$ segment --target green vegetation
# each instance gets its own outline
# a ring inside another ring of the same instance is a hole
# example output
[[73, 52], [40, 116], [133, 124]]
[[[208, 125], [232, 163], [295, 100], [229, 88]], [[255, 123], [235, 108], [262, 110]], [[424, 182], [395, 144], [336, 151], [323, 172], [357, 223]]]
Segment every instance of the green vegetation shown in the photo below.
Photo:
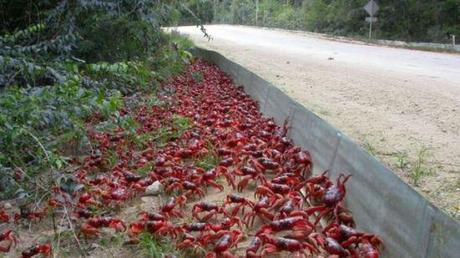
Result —
[[[118, 1], [58, 0], [6, 0], [0, 2], [0, 192], [0, 199], [15, 198], [29, 199], [33, 196], [49, 194], [50, 186], [73, 180], [66, 173], [70, 158], [93, 152], [87, 134], [86, 121], [96, 121], [96, 130], [108, 131], [120, 126], [135, 144], [141, 145], [144, 138], [152, 135], [136, 135], [137, 124], [134, 118], [122, 114], [120, 108], [135, 108], [141, 104], [152, 105], [160, 104], [154, 96], [161, 82], [182, 71], [191, 58], [191, 54], [187, 51], [193, 43], [181, 37], [164, 33], [161, 27], [179, 23], [180, 13], [194, 14], [180, 1], [122, 0]], [[173, 122], [174, 134], [181, 133], [191, 124], [186, 118], [175, 117]], [[115, 157], [109, 157], [108, 164], [116, 163]], [[194, 23], [200, 22], [195, 16]]]
[[368, 143], [367, 141], [363, 143], [363, 147], [367, 152], [373, 156], [376, 156], [377, 152], [375, 147], [369, 142]]
[[192, 76], [194, 81], [198, 83], [203, 81], [204, 79], [204, 77], [202, 73], [200, 72], [192, 72]]
[[209, 153], [207, 154], [198, 160], [197, 159], [196, 166], [202, 168], [207, 171], [211, 169], [216, 167], [219, 163], [219, 158], [215, 155], [211, 153]]
[[[337, 35], [363, 37], [367, 35], [368, 25], [364, 20], [367, 14], [362, 8], [369, 0], [188, 0], [189, 6], [203, 21], [218, 23], [252, 25], [293, 29], [306, 30]], [[375, 38], [397, 40], [450, 43], [449, 34], [454, 34], [460, 37], [460, 0], [443, 0], [439, 1], [421, 0], [389, 0], [385, 1], [378, 1], [380, 9], [377, 15], [378, 21], [375, 25]]]
[[403, 152], [400, 152], [396, 154], [396, 167], [400, 169], [405, 169], [408, 165], [409, 164], [407, 158], [408, 160], [408, 156], [407, 153]]
[[170, 141], [178, 138], [188, 129], [192, 127], [192, 122], [190, 118], [185, 117], [178, 115], [174, 115], [171, 121], [171, 125], [168, 126], [166, 125], [160, 128], [160, 130], [156, 132], [152, 135], [153, 139], [157, 140], [158, 146], [162, 146], [166, 144]]
[[427, 164], [426, 159], [428, 155], [428, 149], [424, 147], [417, 153], [417, 158], [410, 168], [409, 175], [411, 179], [413, 184], [416, 186], [418, 186], [421, 180], [425, 177], [433, 174], [434, 172], [433, 168], [430, 168]]
[[178, 115], [174, 115], [172, 119], [172, 130], [178, 133], [173, 136], [176, 138], [183, 134], [185, 131], [186, 130], [192, 127], [192, 121], [190, 118]]
[[176, 248], [172, 244], [167, 238], [162, 239], [154, 238], [150, 233], [144, 232], [139, 235], [140, 242], [139, 244], [142, 250], [142, 257], [155, 258], [161, 258], [165, 255], [176, 255]]

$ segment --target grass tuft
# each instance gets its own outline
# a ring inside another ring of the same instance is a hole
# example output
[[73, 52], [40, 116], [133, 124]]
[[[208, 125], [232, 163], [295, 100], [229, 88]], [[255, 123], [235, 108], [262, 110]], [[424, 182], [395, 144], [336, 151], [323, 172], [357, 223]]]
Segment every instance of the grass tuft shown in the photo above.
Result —
[[422, 147], [422, 148], [417, 154], [417, 159], [413, 165], [409, 172], [409, 177], [411, 178], [412, 182], [415, 186], [419, 186], [420, 183], [423, 178], [427, 176], [432, 175], [434, 172], [433, 168], [430, 168], [426, 163], [427, 156], [429, 155], [428, 149], [426, 147]]
[[408, 157], [407, 153], [403, 152], [400, 152], [396, 154], [396, 167], [400, 169], [404, 169], [408, 167], [409, 163], [407, 159], [408, 159]]
[[220, 161], [220, 159], [216, 156], [211, 153], [209, 153], [207, 154], [198, 160], [196, 162], [196, 166], [202, 168], [207, 171], [217, 166]]
[[139, 244], [142, 249], [142, 253], [143, 257], [154, 258], [160, 258], [164, 257], [164, 255], [168, 254], [172, 255], [177, 253], [175, 253], [175, 248], [173, 247], [172, 242], [165, 238], [166, 239], [161, 239], [155, 238], [150, 234], [146, 232], [144, 232], [140, 234], [139, 239], [140, 240]]
[[195, 83], [199, 83], [203, 81], [204, 79], [204, 77], [202, 73], [198, 71], [194, 71], [196, 72], [192, 72], [192, 77]]
[[180, 132], [181, 132], [180, 135], [186, 130], [192, 127], [192, 121], [190, 118], [178, 115], [174, 115], [172, 119], [172, 122], [173, 128]]
[[368, 151], [368, 153], [372, 155], [372, 156], [376, 156], [376, 152], [377, 152], [375, 147], [368, 142], [364, 142], [363, 144], [363, 148]]

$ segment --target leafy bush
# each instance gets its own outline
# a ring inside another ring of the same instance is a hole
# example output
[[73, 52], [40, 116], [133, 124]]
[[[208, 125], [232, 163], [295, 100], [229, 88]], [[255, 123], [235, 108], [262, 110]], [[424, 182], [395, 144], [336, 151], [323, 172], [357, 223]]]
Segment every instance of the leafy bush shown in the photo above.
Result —
[[90, 114], [99, 113], [108, 117], [122, 106], [121, 94], [117, 91], [107, 91], [102, 88], [97, 90], [80, 88], [81, 78], [75, 77], [61, 84], [36, 88], [27, 89], [16, 87], [10, 87], [3, 92], [0, 98], [0, 145], [2, 149], [0, 156], [0, 171], [2, 175], [0, 183], [0, 198], [11, 198], [16, 193], [27, 192], [30, 182], [35, 180], [37, 175], [43, 171], [50, 171], [54, 169], [62, 169], [66, 159], [63, 155], [67, 151], [74, 151], [88, 149], [88, 140], [86, 136], [85, 119]]
[[119, 110], [124, 104], [124, 98], [137, 99], [131, 102], [152, 101], [141, 96], [155, 92], [159, 84], [170, 76], [180, 72], [192, 56], [187, 50], [191, 45], [190, 41], [162, 32], [161, 26], [177, 23], [179, 8], [183, 5], [178, 1], [121, 0], [104, 1], [94, 0], [30, 1], [26, 0], [14, 1], [8, 0], [0, 4], [4, 8], [0, 12], [3, 20], [0, 39], [0, 135], [0, 199], [18, 197], [26, 198], [50, 189], [66, 171], [68, 161], [72, 156], [91, 153], [91, 145], [87, 136], [86, 120], [95, 113], [102, 124], [116, 122], [134, 128], [132, 119], [121, 116]]
[[48, 85], [57, 82], [61, 82], [65, 81], [65, 77], [69, 75], [63, 62], [58, 63], [58, 61], [70, 58], [70, 52], [72, 49], [72, 43], [76, 38], [74, 34], [69, 34], [55, 37], [51, 40], [37, 40], [46, 28], [46, 25], [40, 23], [32, 25], [25, 29], [17, 31], [12, 34], [7, 34], [0, 37], [0, 86], [19, 85], [29, 87], [33, 86]]
[[270, 26], [275, 27], [277, 27], [289, 29], [300, 29], [304, 27], [304, 20], [303, 18], [301, 9], [295, 9], [294, 7], [287, 5], [283, 5], [277, 12], [272, 19]]

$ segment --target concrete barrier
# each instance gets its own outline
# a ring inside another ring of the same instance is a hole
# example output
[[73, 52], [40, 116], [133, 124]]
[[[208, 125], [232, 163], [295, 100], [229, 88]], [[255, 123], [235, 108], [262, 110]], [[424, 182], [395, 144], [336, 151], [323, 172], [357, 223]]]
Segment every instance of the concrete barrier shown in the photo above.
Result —
[[281, 124], [285, 119], [289, 118], [291, 129], [288, 136], [298, 145], [305, 149], [310, 151], [312, 155], [315, 173], [326, 170], [330, 170], [330, 174], [334, 179], [341, 172], [352, 173], [352, 178], [347, 185], [347, 196], [345, 202], [346, 206], [352, 211], [358, 228], [380, 235], [384, 241], [383, 257], [415, 257], [419, 258], [432, 257], [460, 257], [460, 223], [449, 216], [429, 202], [399, 178], [390, 170], [336, 129], [268, 82], [240, 65], [227, 59], [219, 53], [212, 51], [198, 48], [193, 50], [195, 55], [215, 64], [232, 77], [235, 83], [243, 86], [246, 92], [259, 103], [261, 110], [266, 116], [273, 117], [277, 123]]

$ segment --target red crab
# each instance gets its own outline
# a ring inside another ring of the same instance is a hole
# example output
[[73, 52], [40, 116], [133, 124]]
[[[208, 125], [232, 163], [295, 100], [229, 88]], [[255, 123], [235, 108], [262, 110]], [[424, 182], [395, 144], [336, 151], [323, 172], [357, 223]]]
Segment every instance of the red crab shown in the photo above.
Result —
[[287, 251], [295, 253], [299, 253], [305, 255], [305, 257], [310, 257], [312, 252], [313, 253], [317, 252], [316, 248], [310, 244], [305, 242], [298, 241], [298, 240], [281, 237], [277, 237], [267, 234], [262, 234], [259, 236], [264, 244], [262, 249], [261, 256], [263, 257], [268, 254], [283, 251]]
[[176, 244], [176, 247], [180, 249], [191, 248], [195, 249], [196, 248], [202, 248], [206, 245], [205, 244], [203, 241], [203, 240], [207, 240], [200, 237], [196, 237], [191, 234], [187, 233], [184, 233], [183, 236], [182, 240]]
[[85, 192], [80, 196], [79, 200], [79, 204], [81, 204], [81, 206], [95, 205], [96, 206], [100, 204], [93, 198], [91, 193], [87, 192]]
[[257, 197], [257, 195], [262, 196], [275, 196], [275, 194], [278, 194], [285, 195], [292, 191], [292, 189], [290, 186], [283, 184], [277, 184], [268, 182], [263, 185], [258, 186], [254, 192], [254, 196]]
[[223, 185], [219, 184], [215, 181], [217, 179], [218, 175], [217, 171], [215, 169], [211, 169], [211, 170], [205, 172], [202, 177], [201, 180], [201, 184], [205, 185], [203, 186], [208, 186], [208, 185], [218, 189], [218, 190], [223, 191], [224, 189]]
[[233, 209], [230, 213], [231, 216], [236, 216], [241, 208], [243, 215], [244, 213], [246, 205], [247, 206], [251, 208], [255, 207], [254, 206], [254, 202], [248, 199], [237, 195], [231, 194], [229, 196], [228, 194], [224, 202], [224, 209], [227, 205], [232, 204], [236, 204]]
[[256, 235], [266, 234], [268, 233], [277, 232], [285, 230], [298, 230], [313, 231], [314, 227], [308, 220], [302, 217], [291, 217], [284, 219], [271, 221], [269, 224], [266, 224], [259, 228], [259, 229], [256, 233]]
[[332, 238], [328, 237], [324, 240], [326, 240], [325, 249], [329, 254], [336, 255], [340, 257], [348, 257], [350, 256], [350, 252], [346, 249], [343, 247], [335, 240]]
[[240, 192], [244, 190], [248, 184], [250, 180], [256, 181], [259, 180], [261, 184], [265, 184], [266, 183], [266, 179], [264, 175], [252, 167], [250, 166], [244, 166], [240, 169], [236, 169], [234, 173], [237, 175], [243, 176], [237, 187], [238, 191]]
[[225, 167], [227, 168], [234, 164], [234, 159], [232, 157], [228, 157], [224, 159], [219, 162], [219, 166]]
[[[215, 204], [206, 202], [199, 202], [194, 205], [192, 209], [192, 217], [195, 218], [200, 221], [207, 221], [215, 215], [220, 213], [225, 214], [225, 212], [223, 208]], [[198, 214], [203, 212], [207, 212], [207, 213], [204, 217], [200, 218], [199, 218]]]
[[183, 194], [187, 197], [194, 195], [199, 196], [197, 197], [202, 198], [206, 195], [204, 193], [199, 186], [194, 183], [188, 181], [184, 181], [182, 182], [175, 182], [170, 185], [166, 188], [166, 192], [170, 192], [173, 190], [181, 190], [185, 189], [187, 191]]
[[256, 216], [264, 220], [272, 221], [274, 217], [274, 215], [268, 211], [268, 208], [271, 207], [272, 203], [270, 203], [270, 201], [268, 197], [262, 197], [254, 206], [252, 211], [248, 213], [244, 216], [244, 220], [246, 221], [246, 224], [251, 226], [254, 224], [254, 220]]
[[15, 245], [16, 245], [17, 241], [11, 230], [8, 230], [0, 234], [0, 243], [4, 242], [4, 243], [0, 245], [0, 252], [9, 252], [12, 246]]
[[313, 195], [311, 193], [315, 185], [316, 186], [322, 186], [323, 188], [327, 188], [331, 186], [333, 184], [330, 180], [327, 176], [327, 175], [329, 171], [327, 170], [321, 174], [317, 176], [313, 177], [311, 177], [300, 183], [295, 187], [295, 190], [300, 190], [304, 187], [306, 186], [307, 188], [307, 193], [309, 193], [309, 195]]
[[10, 221], [10, 217], [5, 210], [1, 209], [0, 210], [0, 223], [8, 223]]
[[123, 202], [127, 200], [131, 197], [131, 192], [126, 189], [122, 187], [114, 187], [107, 192], [103, 191], [101, 194], [104, 200], [108, 201]]
[[161, 213], [166, 216], [169, 217], [183, 217], [183, 214], [179, 211], [175, 210], [177, 204], [178, 204], [182, 206], [184, 204], [185, 200], [183, 197], [171, 197], [166, 204], [161, 207]]
[[154, 212], [152, 213], [147, 212], [143, 211], [141, 211], [138, 216], [139, 220], [144, 221], [150, 221], [155, 220], [160, 221], [164, 221], [167, 219], [166, 216], [163, 215], [159, 213]]
[[217, 239], [217, 240], [213, 249], [213, 252], [210, 252], [206, 254], [206, 258], [214, 258], [219, 256], [231, 258], [229, 257], [236, 257], [228, 250], [233, 247], [237, 247], [238, 243], [242, 240], [243, 236], [242, 232], [238, 230], [233, 230], [231, 231], [222, 231], [218, 233], [217, 233], [213, 236], [212, 237], [213, 240]]
[[126, 227], [124, 223], [120, 219], [116, 219], [111, 217], [94, 217], [96, 218], [91, 218], [86, 222], [82, 224], [80, 229], [80, 233], [88, 237], [92, 236], [96, 236], [100, 234], [99, 228], [105, 227], [109, 227], [114, 229], [117, 231], [125, 231]]
[[354, 228], [349, 227], [345, 225], [334, 223], [330, 223], [327, 227], [323, 229], [323, 233], [327, 236], [332, 238], [339, 242], [343, 247], [346, 247], [356, 242], [358, 238], [364, 234], [364, 233], [356, 231]]
[[356, 225], [352, 215], [351, 212], [340, 204], [339, 203], [336, 207], [337, 214], [336, 223], [346, 225], [350, 227], [355, 227], [355, 225]]
[[[330, 187], [326, 189], [321, 201], [324, 204], [316, 207], [309, 208], [307, 212], [311, 214], [317, 211], [321, 211], [320, 215], [317, 218], [315, 225], [320, 221], [320, 219], [332, 211], [334, 211], [335, 218], [338, 219], [339, 206], [340, 207], [344, 197], [345, 197], [346, 191], [345, 184], [351, 175], [346, 176], [341, 173], [337, 179], [337, 184]], [[342, 177], [344, 179], [341, 181]]]
[[78, 208], [73, 212], [74, 217], [79, 218], [85, 218], [87, 219], [93, 216], [93, 212], [91, 210], [83, 208]]
[[269, 197], [273, 200], [275, 200], [272, 209], [278, 210], [280, 214], [280, 216], [285, 216], [285, 217], [289, 216], [289, 214], [295, 210], [299, 210], [303, 204], [303, 196], [297, 191], [290, 191], [286, 194], [275, 194], [273, 195], [269, 194]]
[[153, 234], [164, 235], [169, 235], [174, 238], [178, 238], [177, 237], [178, 234], [183, 232], [183, 231], [182, 227], [178, 226], [174, 226], [171, 222], [167, 221], [149, 221], [145, 222], [145, 230]]
[[228, 173], [226, 168], [221, 166], [219, 166], [215, 168], [205, 172], [202, 177], [200, 182], [206, 186], [211, 186], [220, 190], [221, 191], [223, 191], [224, 187], [220, 184], [219, 184], [214, 180], [216, 180], [218, 176], [223, 175], [226, 179], [228, 183], [228, 184], [232, 186], [232, 188], [235, 188], [234, 178], [233, 178], [232, 174]]
[[296, 186], [300, 183], [302, 182], [302, 177], [294, 173], [283, 173], [283, 174], [276, 177], [271, 180], [272, 183], [281, 184], [292, 186]]
[[278, 211], [278, 215], [276, 217], [277, 219], [281, 219], [289, 217], [300, 216], [304, 216], [302, 217], [308, 218], [309, 216], [305, 211], [301, 210], [302, 202], [304, 200], [300, 200], [293, 198], [286, 198], [286, 199], [279, 201], [283, 204], [282, 205]]
[[185, 224], [181, 227], [187, 232], [199, 232], [203, 233], [203, 232], [212, 230], [212, 226], [214, 225], [207, 223], [193, 223], [191, 224]]
[[264, 173], [268, 170], [270, 170], [274, 171], [276, 175], [283, 173], [283, 169], [281, 165], [277, 162], [272, 160], [272, 159], [264, 157], [259, 157], [255, 163], [256, 165], [259, 169], [261, 171]]
[[382, 244], [383, 242], [378, 236], [365, 234], [359, 238], [358, 245], [358, 252], [360, 256], [360, 257], [367, 258], [379, 258], [380, 254], [379, 248]]
[[42, 254], [47, 257], [51, 255], [52, 251], [52, 248], [50, 244], [43, 244], [41, 245], [37, 245], [29, 249], [22, 252], [21, 255], [22, 258], [29, 258], [34, 256], [38, 254]]
[[23, 218], [25, 218], [31, 221], [38, 221], [45, 217], [46, 216], [48, 211], [48, 207], [44, 207], [40, 209], [36, 209], [30, 206], [24, 206], [26, 207], [21, 207], [20, 212], [20, 216]]
[[151, 177], [145, 177], [141, 179], [132, 185], [132, 188], [138, 192], [142, 193], [146, 191], [147, 186], [151, 185], [153, 182], [157, 180], [158, 179], [154, 176], [149, 176]]
[[258, 237], [257, 236], [253, 238], [253, 239], [246, 250], [246, 257], [249, 258], [259, 258], [262, 256], [259, 254], [257, 254], [262, 245], [262, 240]]
[[236, 217], [232, 217], [228, 218], [224, 218], [222, 222], [220, 224], [216, 225], [211, 225], [211, 229], [215, 232], [221, 231], [224, 230], [230, 230], [231, 227], [235, 225], [236, 225], [241, 229], [242, 229], [242, 225], [243, 223], [240, 218]]
[[300, 150], [294, 154], [292, 158], [292, 159], [294, 166], [291, 166], [290, 169], [292, 171], [296, 174], [298, 175], [302, 175], [302, 177], [306, 178], [310, 176], [311, 175], [312, 165], [312, 161], [310, 153], [307, 151], [300, 151]]

